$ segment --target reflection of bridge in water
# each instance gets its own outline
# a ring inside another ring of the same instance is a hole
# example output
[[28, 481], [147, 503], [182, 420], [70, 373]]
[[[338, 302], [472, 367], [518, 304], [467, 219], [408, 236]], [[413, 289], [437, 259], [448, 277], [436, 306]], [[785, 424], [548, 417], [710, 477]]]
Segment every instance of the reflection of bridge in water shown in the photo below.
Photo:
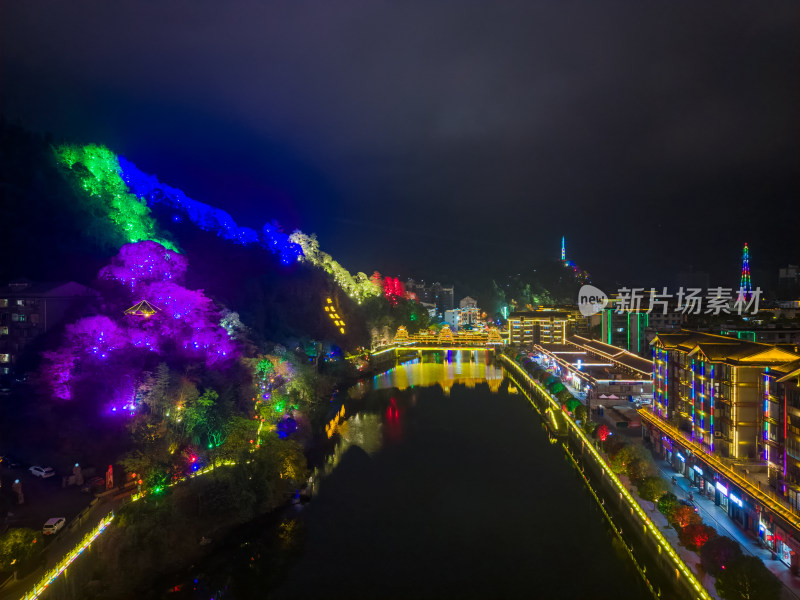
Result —
[[494, 352], [485, 348], [473, 349], [445, 348], [441, 349], [412, 348], [402, 347], [402, 351], [410, 350], [425, 355], [406, 360], [373, 378], [373, 389], [397, 388], [402, 391], [409, 388], [439, 385], [448, 395], [453, 385], [460, 384], [470, 388], [486, 383], [492, 392], [497, 392], [503, 380], [503, 369], [494, 363]]
[[[390, 368], [370, 379], [364, 379], [347, 390], [347, 398], [360, 399], [374, 390], [387, 389], [405, 390], [418, 387], [439, 386], [448, 396], [452, 387], [459, 384], [471, 388], [486, 383], [492, 392], [498, 392], [504, 379], [504, 371], [496, 360], [494, 351], [482, 347], [478, 349], [464, 349], [452, 348], [438, 349], [418, 348], [403, 346], [400, 350], [412, 358], [398, 361]], [[338, 433], [336, 445], [322, 464], [315, 467], [308, 486], [312, 494], [316, 494], [319, 483], [335, 469], [346, 452], [353, 445], [358, 446], [370, 455], [379, 451], [388, 432], [399, 423], [397, 409], [388, 408], [385, 415], [362, 412], [350, 415], [343, 404], [324, 429], [329, 439]], [[394, 360], [394, 346], [385, 350], [385, 356]], [[516, 389], [510, 389], [510, 393], [516, 393]]]

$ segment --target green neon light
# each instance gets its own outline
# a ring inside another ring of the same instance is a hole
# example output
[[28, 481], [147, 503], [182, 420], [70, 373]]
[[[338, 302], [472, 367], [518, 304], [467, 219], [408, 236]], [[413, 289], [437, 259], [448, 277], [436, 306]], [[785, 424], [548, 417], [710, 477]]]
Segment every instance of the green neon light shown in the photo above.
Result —
[[630, 331], [630, 311], [628, 311], [627, 314], [627, 350], [631, 350]]
[[91, 144], [83, 146], [61, 145], [55, 151], [58, 162], [70, 169], [87, 195], [87, 204], [91, 205], [91, 209], [101, 211], [112, 222], [125, 243], [131, 243], [147, 240], [158, 242], [170, 250], [178, 251], [172, 242], [162, 238], [157, 233], [157, 226], [145, 201], [130, 193], [126, 184], [121, 177], [121, 170], [117, 156], [105, 146]]

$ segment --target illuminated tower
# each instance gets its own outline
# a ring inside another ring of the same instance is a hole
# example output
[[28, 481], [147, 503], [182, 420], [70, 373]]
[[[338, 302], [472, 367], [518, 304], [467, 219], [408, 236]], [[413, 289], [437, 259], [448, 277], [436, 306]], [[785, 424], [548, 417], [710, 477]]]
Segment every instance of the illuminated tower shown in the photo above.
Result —
[[749, 249], [746, 242], [743, 249], [742, 262], [742, 268], [740, 282], [740, 293], [744, 298], [749, 300], [752, 296], [752, 289], [750, 273], [749, 258]]
[[561, 253], [561, 260], [564, 261], [566, 260], [565, 243], [565, 237], [562, 236]]

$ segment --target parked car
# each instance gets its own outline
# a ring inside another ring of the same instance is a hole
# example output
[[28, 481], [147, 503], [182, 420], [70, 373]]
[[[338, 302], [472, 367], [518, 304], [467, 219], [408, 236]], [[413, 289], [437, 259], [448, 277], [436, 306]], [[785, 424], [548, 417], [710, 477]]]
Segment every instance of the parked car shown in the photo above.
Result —
[[47, 520], [43, 527], [43, 533], [46, 535], [52, 535], [58, 532], [65, 524], [65, 517], [60, 517], [58, 518], [52, 518]]
[[692, 501], [685, 499], [679, 499], [679, 504], [690, 507], [696, 512], [698, 512], [698, 507]]
[[0, 455], [0, 465], [7, 468], [17, 468], [20, 466], [20, 462], [12, 456], [8, 455]]
[[51, 477], [55, 475], [55, 470], [49, 467], [33, 466], [28, 469], [35, 476], [43, 478], [47, 478]]

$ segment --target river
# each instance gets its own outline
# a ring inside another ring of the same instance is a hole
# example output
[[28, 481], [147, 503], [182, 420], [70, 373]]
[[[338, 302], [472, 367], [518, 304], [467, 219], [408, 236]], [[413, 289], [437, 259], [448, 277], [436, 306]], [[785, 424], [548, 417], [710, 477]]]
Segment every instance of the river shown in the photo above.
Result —
[[337, 448], [316, 471], [314, 500], [303, 507], [295, 507], [265, 523], [247, 529], [235, 545], [222, 546], [201, 566], [193, 598], [339, 598], [358, 599], [407, 598], [540, 598], [553, 599], [644, 598], [647, 594], [626, 556], [621, 552], [596, 506], [559, 446], [551, 444], [536, 412], [522, 394], [510, 393], [501, 369], [483, 352], [430, 353], [399, 365], [349, 391], [343, 416], [331, 434]]

